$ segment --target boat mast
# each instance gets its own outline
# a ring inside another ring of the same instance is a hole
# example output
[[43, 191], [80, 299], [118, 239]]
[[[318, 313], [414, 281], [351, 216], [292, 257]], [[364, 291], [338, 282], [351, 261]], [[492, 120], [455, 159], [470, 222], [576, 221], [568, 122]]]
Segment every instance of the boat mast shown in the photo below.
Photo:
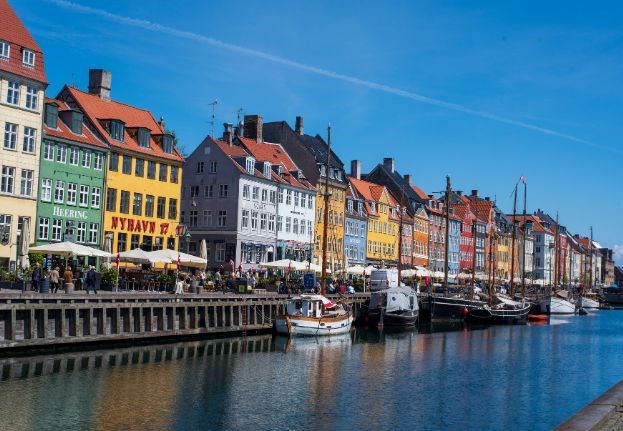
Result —
[[402, 240], [403, 228], [402, 224], [403, 222], [403, 215], [402, 208], [399, 207], [404, 203], [404, 190], [401, 189], [402, 193], [400, 205], [398, 205], [399, 217], [399, 228], [398, 232], [399, 236], [398, 241], [398, 262], [397, 266], [398, 276], [398, 284], [400, 285], [401, 278], [402, 264], [401, 259], [402, 261], [402, 244], [403, 238]]
[[472, 282], [471, 295], [471, 299], [474, 299], [475, 295], [475, 283], [476, 261], [476, 229], [477, 223], [475, 218], [472, 222], [472, 246], [473, 250], [472, 261]]
[[558, 287], [559, 281], [558, 277], [559, 267], [559, 248], [560, 242], [559, 238], [558, 211], [556, 211], [556, 224], [555, 228], [554, 249], [554, 288]]
[[325, 191], [323, 196], [324, 200], [323, 230], [322, 257], [321, 286], [321, 294], [326, 296], [326, 271], [327, 255], [328, 237], [327, 239], [328, 231], [329, 199], [330, 196], [329, 191], [330, 160], [331, 148], [331, 126], [329, 122], [328, 129], [328, 140], [327, 161], [325, 175]]
[[593, 233], [592, 226], [590, 226], [590, 233], [589, 252], [589, 256], [590, 260], [589, 265], [589, 278], [590, 276], [589, 283], [589, 289], [592, 289], [593, 277], [593, 253], [592, 249], [593, 243]]
[[493, 236], [492, 238], [493, 242], [492, 251], [492, 285], [493, 290], [489, 292], [489, 305], [492, 305], [493, 301], [493, 295], [495, 292], [495, 274], [496, 256], [495, 249], [497, 241], [497, 233], [495, 229], [494, 230]]
[[448, 296], [448, 276], [449, 264], [448, 266], [449, 258], [449, 209], [450, 197], [451, 189], [450, 178], [447, 174], [446, 179], [447, 184], [446, 184], [445, 207], [445, 220], [446, 224], [445, 235], [445, 243], [444, 276], [444, 296]]
[[513, 214], [512, 219], [512, 240], [511, 247], [512, 245], [511, 258], [511, 263], [510, 286], [510, 296], [513, 297], [514, 295], [514, 285], [515, 263], [515, 253], [516, 231], [516, 215], [517, 193], [517, 184], [515, 185], [514, 194]]
[[523, 181], [524, 187], [523, 212], [523, 219], [524, 223], [523, 230], [522, 261], [522, 269], [521, 267], [522, 275], [522, 297], [525, 297], [525, 287], [526, 283], [525, 276], [526, 254], [526, 228], [527, 224], [526, 213], [526, 202], [527, 186], [525, 180]]

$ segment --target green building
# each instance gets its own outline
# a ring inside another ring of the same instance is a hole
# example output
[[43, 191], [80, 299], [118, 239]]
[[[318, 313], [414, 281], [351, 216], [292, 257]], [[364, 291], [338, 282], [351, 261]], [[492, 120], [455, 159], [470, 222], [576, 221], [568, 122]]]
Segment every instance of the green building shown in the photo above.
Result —
[[69, 106], [65, 102], [54, 99], [46, 99], [45, 104], [39, 178], [39, 188], [37, 208], [37, 219], [35, 235], [37, 245], [63, 241], [70, 241], [102, 249], [102, 232], [104, 184], [108, 146], [96, 137], [83, 122], [83, 113]]

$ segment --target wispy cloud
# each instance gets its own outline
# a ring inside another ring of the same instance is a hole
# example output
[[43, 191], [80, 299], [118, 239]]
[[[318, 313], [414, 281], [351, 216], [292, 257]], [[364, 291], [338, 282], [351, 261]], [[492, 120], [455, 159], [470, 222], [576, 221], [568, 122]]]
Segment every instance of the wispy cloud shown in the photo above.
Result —
[[94, 15], [119, 23], [210, 45], [218, 48], [244, 54], [318, 75], [365, 87], [419, 102], [471, 115], [537, 132], [620, 154], [618, 150], [602, 146], [578, 137], [522, 121], [509, 118], [489, 112], [470, 108], [460, 104], [434, 98], [388, 85], [351, 76], [299, 62], [261, 51], [233, 44], [196, 33], [182, 30], [146, 20], [119, 15], [103, 10], [65, 0], [47, 0], [55, 5], [82, 13]]

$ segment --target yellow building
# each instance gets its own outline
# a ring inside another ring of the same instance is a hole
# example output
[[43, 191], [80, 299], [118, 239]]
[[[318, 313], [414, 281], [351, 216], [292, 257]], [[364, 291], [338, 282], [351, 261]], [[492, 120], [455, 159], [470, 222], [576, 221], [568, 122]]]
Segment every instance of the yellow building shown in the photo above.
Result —
[[399, 227], [399, 216], [397, 212], [397, 208], [398, 204], [384, 186], [373, 183], [353, 177], [348, 177], [351, 185], [360, 198], [364, 200], [364, 207], [368, 218], [367, 247], [366, 260], [371, 264], [388, 263], [397, 264], [398, 257]]
[[178, 245], [176, 230], [178, 226], [183, 158], [175, 149], [173, 136], [166, 131], [163, 121], [157, 122], [149, 111], [110, 100], [111, 73], [103, 70], [91, 70], [89, 76], [89, 94], [72, 87], [65, 87], [58, 97], [83, 112], [85, 120], [110, 147], [105, 187], [104, 236], [112, 239], [112, 253], [140, 247], [146, 250], [167, 248], [176, 249]]
[[[329, 196], [329, 208], [327, 234], [327, 261], [329, 269], [334, 272], [342, 270], [345, 267], [343, 243], [344, 235], [344, 215], [346, 192], [342, 184], [336, 185], [330, 181], [328, 186]], [[322, 260], [322, 252], [324, 225], [324, 206], [325, 184], [324, 181], [317, 183], [315, 230], [316, 236], [314, 258], [319, 265]]]
[[35, 221], [37, 205], [37, 193], [42, 127], [42, 115], [44, 92], [47, 85], [42, 51], [6, 1], [0, 1], [0, 141], [0, 175], [0, 267], [14, 268], [20, 255], [21, 233], [24, 226], [28, 222], [29, 230], [28, 244], [33, 244], [35, 237]]

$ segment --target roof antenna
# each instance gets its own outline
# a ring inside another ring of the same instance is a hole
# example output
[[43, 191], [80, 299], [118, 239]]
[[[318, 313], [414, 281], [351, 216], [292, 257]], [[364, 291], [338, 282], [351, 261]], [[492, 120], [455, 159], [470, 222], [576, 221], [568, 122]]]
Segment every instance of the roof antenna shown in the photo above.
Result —
[[216, 99], [212, 102], [207, 104], [212, 106], [212, 112], [210, 124], [211, 124], [211, 136], [214, 137], [215, 116], [215, 108], [218, 103], [218, 100]]
[[237, 124], [240, 124], [240, 121], [242, 113], [244, 112], [243, 107], [239, 107], [235, 112], [237, 116]]

